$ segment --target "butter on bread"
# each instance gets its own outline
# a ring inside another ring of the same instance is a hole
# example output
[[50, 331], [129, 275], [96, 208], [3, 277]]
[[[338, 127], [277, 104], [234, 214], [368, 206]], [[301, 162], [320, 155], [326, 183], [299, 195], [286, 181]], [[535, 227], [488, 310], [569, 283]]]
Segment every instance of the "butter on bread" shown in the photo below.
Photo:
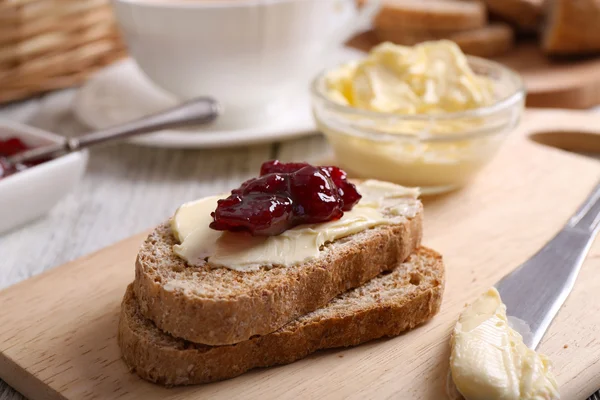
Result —
[[396, 29], [387, 29], [377, 28], [374, 30], [378, 39], [382, 41], [390, 41], [397, 44], [406, 45], [414, 45], [426, 41], [446, 39], [450, 40], [456, 43], [464, 53], [471, 55], [482, 57], [492, 57], [500, 55], [511, 49], [514, 45], [514, 33], [512, 28], [508, 24], [502, 23], [492, 23], [481, 28], [459, 31], [426, 30]]
[[483, 27], [487, 21], [487, 15], [485, 7], [481, 2], [472, 0], [383, 0], [381, 9], [374, 21], [374, 27], [384, 29], [393, 29], [397, 28], [408, 29], [420, 29], [454, 31], [473, 29]]
[[264, 236], [253, 236], [247, 233], [239, 233], [225, 232], [209, 228], [213, 218], [210, 213], [218, 207], [219, 199], [228, 196], [212, 196], [187, 203], [178, 208], [171, 220], [171, 229], [180, 244], [173, 247], [173, 252], [192, 266], [201, 265], [207, 262], [211, 267], [223, 267], [234, 270], [246, 272], [276, 266], [287, 267], [304, 262], [319, 256], [323, 245], [365, 230], [381, 225], [395, 224], [393, 215], [397, 214], [399, 219], [413, 215], [419, 209], [416, 201], [397, 201], [397, 199], [407, 197], [417, 199], [420, 190], [374, 180], [364, 180], [357, 185], [361, 193], [362, 199], [338, 219], [319, 223], [310, 223], [293, 226], [276, 235]]
[[133, 286], [141, 313], [156, 324], [158, 328], [175, 336], [197, 343], [212, 345], [221, 345], [241, 342], [255, 335], [263, 335], [273, 332], [298, 317], [322, 307], [339, 294], [361, 285], [405, 260], [420, 244], [422, 233], [422, 205], [419, 200], [412, 198], [400, 198], [397, 202], [410, 202], [414, 211], [392, 224], [379, 226], [348, 236], [325, 245], [318, 257], [302, 264], [286, 267], [263, 268], [256, 271], [242, 272], [224, 268], [212, 268], [205, 263], [193, 267], [173, 253], [173, 247], [177, 242], [167, 221], [150, 234], [139, 251], [136, 263], [136, 274]]
[[118, 339], [124, 359], [130, 369], [146, 380], [170, 386], [204, 383], [235, 377], [253, 368], [291, 363], [320, 349], [351, 346], [382, 337], [397, 335], [429, 320], [439, 311], [445, 282], [444, 269], [441, 256], [432, 250], [420, 248], [406, 262], [395, 265], [391, 272], [378, 276], [360, 287], [338, 296], [322, 308], [302, 316], [272, 333], [252, 338], [234, 345], [212, 346], [197, 344], [173, 337], [161, 331], [141, 313], [132, 286], [128, 288], [122, 304]]

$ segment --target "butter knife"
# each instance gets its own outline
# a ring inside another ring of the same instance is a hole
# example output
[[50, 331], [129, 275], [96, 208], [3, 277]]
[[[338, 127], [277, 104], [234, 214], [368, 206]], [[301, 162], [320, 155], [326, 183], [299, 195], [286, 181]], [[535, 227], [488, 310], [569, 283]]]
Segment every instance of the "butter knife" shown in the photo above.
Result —
[[599, 182], [584, 203], [569, 220], [562, 230], [532, 257], [514, 271], [498, 282], [495, 286], [507, 308], [509, 324], [523, 336], [524, 342], [528, 347], [535, 349], [572, 289], [581, 267], [595, 237], [600, 229], [600, 184]]

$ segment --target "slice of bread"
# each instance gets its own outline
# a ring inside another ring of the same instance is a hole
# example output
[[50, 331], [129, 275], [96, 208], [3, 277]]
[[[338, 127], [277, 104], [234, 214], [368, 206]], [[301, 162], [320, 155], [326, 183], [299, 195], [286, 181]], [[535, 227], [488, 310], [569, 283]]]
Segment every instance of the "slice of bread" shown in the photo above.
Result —
[[360, 287], [349, 291], [337, 297], [324, 307], [296, 319], [275, 332], [233, 345], [217, 346], [206, 346], [174, 338], [160, 330], [141, 313], [131, 285], [127, 289], [122, 305], [118, 339], [123, 358], [130, 369], [146, 380], [170, 386], [203, 383], [232, 378], [254, 368], [290, 363], [321, 349], [351, 346], [382, 337], [397, 335], [429, 320], [439, 311], [445, 282], [443, 262], [440, 255], [433, 250], [421, 248], [405, 262], [398, 265], [390, 272], [377, 277]]
[[414, 45], [425, 41], [434, 40], [446, 39], [454, 41], [466, 54], [483, 57], [491, 57], [500, 55], [506, 52], [514, 46], [514, 33], [512, 28], [508, 24], [502, 23], [494, 23], [481, 28], [457, 32], [397, 29], [389, 30], [377, 28], [375, 32], [379, 40], [384, 41], [390, 41], [397, 44], [406, 45]]
[[[382, 42], [389, 41], [399, 45], [412, 46], [422, 42], [446, 39], [450, 39], [452, 36], [461, 32], [473, 32], [473, 30], [459, 31], [451, 30], [421, 29], [401, 27], [396, 27], [392, 29], [380, 28], [378, 27], [373, 29], [373, 31], [378, 41]], [[485, 28], [476, 28], [475, 30], [485, 29]]]
[[523, 31], [532, 32], [536, 31], [541, 23], [543, 12], [543, 4], [544, 0], [483, 0], [488, 9], [493, 15], [498, 17], [505, 21], [512, 23]]
[[405, 260], [420, 244], [422, 233], [422, 203], [411, 196], [394, 199], [394, 209], [405, 209], [405, 215], [384, 214], [395, 221], [391, 224], [378, 226], [324, 245], [318, 257], [298, 265], [286, 267], [262, 268], [258, 271], [241, 272], [225, 268], [212, 268], [205, 263], [199, 266], [191, 266], [173, 253], [172, 248], [176, 242], [169, 223], [161, 224], [144, 242], [137, 256], [134, 289], [142, 313], [164, 331], [189, 341], [211, 345], [231, 344], [246, 340], [253, 336], [271, 333], [298, 317], [322, 307], [339, 294], [361, 285]]
[[420, 29], [450, 31], [468, 30], [482, 27], [486, 24], [487, 18], [485, 6], [478, 1], [464, 0], [384, 0], [380, 11], [374, 21], [375, 28], [390, 29], [400, 28], [405, 29]]
[[482, 57], [494, 57], [505, 53], [514, 46], [514, 31], [509, 25], [502, 23], [493, 23], [483, 28], [461, 32], [452, 35], [449, 39], [457, 43], [462, 50], [467, 54]]
[[555, 55], [569, 55], [588, 54], [600, 52], [600, 1], [596, 0], [548, 0], [546, 20], [544, 26], [542, 40], [542, 48], [545, 53]]

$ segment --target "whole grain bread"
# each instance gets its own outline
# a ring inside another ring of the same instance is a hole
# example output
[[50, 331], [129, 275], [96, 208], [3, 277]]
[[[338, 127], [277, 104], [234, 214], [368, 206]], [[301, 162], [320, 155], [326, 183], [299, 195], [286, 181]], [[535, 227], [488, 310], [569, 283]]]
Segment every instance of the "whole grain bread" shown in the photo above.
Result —
[[483, 27], [487, 21], [487, 16], [485, 7], [480, 1], [464, 0], [384, 0], [380, 10], [373, 23], [376, 28], [389, 29], [401, 28], [406, 29], [426, 29], [431, 30], [454, 31], [473, 29]]
[[404, 45], [414, 45], [425, 41], [434, 40], [447, 39], [455, 42], [466, 54], [483, 57], [492, 57], [500, 55], [506, 52], [514, 46], [514, 33], [512, 28], [508, 24], [502, 23], [493, 23], [484, 27], [475, 29], [456, 32], [436, 30], [390, 29], [391, 30], [378, 28], [374, 31], [380, 41], [390, 41], [397, 44]]
[[182, 339], [177, 339], [161, 331], [142, 314], [131, 284], [127, 290], [122, 305], [118, 339], [123, 358], [130, 369], [146, 380], [166, 385], [184, 385], [211, 382], [234, 377], [254, 368], [290, 363], [321, 349], [351, 346], [378, 338], [397, 335], [431, 319], [439, 311], [445, 282], [443, 262], [440, 255], [433, 250], [421, 248], [405, 262], [397, 265], [391, 272], [380, 275], [362, 286], [347, 292], [335, 298], [324, 307], [296, 319], [275, 332], [238, 343], [234, 345], [212, 346], [191, 343]]
[[543, 11], [543, 6], [544, 0], [482, 0], [493, 15], [500, 17], [503, 20], [512, 23], [523, 31], [532, 32], [537, 31], [542, 19]]
[[173, 253], [172, 248], [176, 242], [169, 223], [162, 224], [149, 235], [138, 253], [134, 289], [142, 314], [171, 335], [197, 343], [212, 345], [232, 344], [246, 340], [255, 335], [264, 335], [272, 332], [298, 317], [322, 307], [339, 294], [361, 285], [405, 260], [420, 244], [422, 233], [422, 205], [419, 200], [409, 197], [394, 200], [406, 210], [406, 216], [386, 215], [394, 220], [393, 224], [380, 226], [325, 244], [316, 258], [302, 264], [286, 267], [265, 268], [251, 272], [241, 272], [225, 268], [212, 268], [207, 265], [191, 266]]
[[571, 55], [588, 54], [600, 52], [600, 0], [548, 0], [546, 7], [546, 18], [542, 38], [542, 48], [545, 53], [553, 55]]

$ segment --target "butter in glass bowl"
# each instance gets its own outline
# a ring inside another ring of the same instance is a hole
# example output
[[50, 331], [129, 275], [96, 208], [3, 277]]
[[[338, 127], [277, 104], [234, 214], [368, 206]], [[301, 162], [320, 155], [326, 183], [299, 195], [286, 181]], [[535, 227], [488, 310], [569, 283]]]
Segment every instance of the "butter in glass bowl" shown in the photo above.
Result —
[[315, 78], [311, 87], [313, 112], [318, 128], [325, 134], [335, 153], [337, 163], [354, 177], [384, 180], [407, 186], [419, 186], [423, 194], [441, 193], [465, 185], [496, 153], [505, 137], [518, 123], [523, 111], [525, 93], [521, 79], [516, 73], [495, 62], [475, 57], [465, 56], [454, 42], [444, 40], [422, 43], [412, 47], [384, 43], [377, 46], [362, 60], [345, 64], [323, 72]]

